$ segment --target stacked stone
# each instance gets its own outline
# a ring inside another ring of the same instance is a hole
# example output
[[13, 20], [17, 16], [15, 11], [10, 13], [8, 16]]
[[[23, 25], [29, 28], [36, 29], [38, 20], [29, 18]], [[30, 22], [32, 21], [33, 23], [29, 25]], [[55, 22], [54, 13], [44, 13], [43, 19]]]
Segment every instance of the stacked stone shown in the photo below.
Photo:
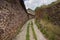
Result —
[[28, 18], [27, 14], [24, 9], [19, 2], [19, 0], [0, 0], [0, 40], [10, 40], [15, 36], [16, 36], [17, 31], [18, 33], [18, 29], [22, 27], [24, 23], [28, 20]]

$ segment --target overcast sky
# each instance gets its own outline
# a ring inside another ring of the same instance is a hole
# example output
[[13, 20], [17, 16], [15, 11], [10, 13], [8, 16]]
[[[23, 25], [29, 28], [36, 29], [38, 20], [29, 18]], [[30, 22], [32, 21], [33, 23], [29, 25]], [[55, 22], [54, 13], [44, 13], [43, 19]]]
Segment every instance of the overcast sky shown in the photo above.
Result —
[[40, 6], [44, 4], [47, 5], [57, 0], [25, 0], [25, 2], [24, 2], [27, 9], [29, 8], [34, 10], [35, 8]]

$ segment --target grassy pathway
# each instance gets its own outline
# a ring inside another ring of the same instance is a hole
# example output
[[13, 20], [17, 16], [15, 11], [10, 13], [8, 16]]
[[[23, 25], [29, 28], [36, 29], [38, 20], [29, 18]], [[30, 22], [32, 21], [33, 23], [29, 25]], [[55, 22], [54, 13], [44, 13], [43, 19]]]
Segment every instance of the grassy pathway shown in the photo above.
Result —
[[33, 37], [31, 40], [35, 39], [33, 40], [37, 40], [36, 34], [33, 27], [33, 22], [32, 21], [28, 23], [27, 28], [26, 40], [30, 40], [30, 34], [32, 33], [29, 34], [29, 30], [30, 32], [29, 28], [31, 27], [33, 35], [32, 35]]
[[27, 28], [26, 40], [30, 40], [29, 29], [30, 23], [28, 23]]
[[33, 22], [31, 20], [31, 26], [33, 34], [35, 40], [37, 40], [37, 37], [35, 31], [33, 27]]
[[33, 18], [32, 20], [30, 20], [22, 27], [21, 32], [13, 39], [16, 40], [46, 40], [46, 39], [43, 34], [39, 31], [38, 27], [35, 25], [34, 20]]

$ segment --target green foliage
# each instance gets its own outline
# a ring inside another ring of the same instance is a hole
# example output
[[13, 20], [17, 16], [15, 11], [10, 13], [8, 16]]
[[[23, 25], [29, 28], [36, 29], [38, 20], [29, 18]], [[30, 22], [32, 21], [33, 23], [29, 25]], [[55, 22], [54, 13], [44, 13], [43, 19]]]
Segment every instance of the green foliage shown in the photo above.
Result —
[[16, 35], [18, 35], [21, 31], [22, 26], [21, 24], [17, 30]]
[[35, 40], [37, 40], [37, 39], [33, 26], [33, 22], [31, 20], [31, 26], [33, 33], [33, 37], [34, 35]]
[[29, 32], [29, 28], [30, 22], [27, 27], [27, 29], [26, 40], [30, 40]]
[[40, 9], [40, 7], [36, 7], [35, 12], [39, 9]]
[[43, 19], [48, 21], [54, 24], [55, 25], [59, 25], [60, 27], [60, 1], [59, 0], [55, 2], [53, 2], [50, 4], [46, 6], [47, 5], [43, 5], [40, 7], [39, 8], [37, 7], [35, 11], [36, 13], [36, 18], [39, 19]]
[[41, 24], [36, 20], [35, 19], [35, 24], [36, 24], [38, 28], [45, 36], [46, 37], [50, 40], [55, 40], [55, 34], [46, 27], [45, 26], [41, 26], [43, 25]]
[[[59, 20], [60, 19], [60, 14], [59, 15], [60, 11], [59, 11], [59, 8], [60, 8], [60, 0], [58, 0], [59, 1], [53, 2], [52, 3], [46, 6], [45, 5], [42, 5], [41, 7], [38, 8], [36, 8], [35, 12], [36, 12], [36, 19], [35, 22], [38, 27], [38, 29], [50, 40], [56, 40], [56, 39], [59, 38], [59, 34], [60, 34], [59, 29], [60, 28], [59, 24], [60, 25], [60, 21]], [[41, 19], [40, 16], [37, 15], [41, 15], [41, 13], [43, 13], [43, 18]], [[41, 25], [40, 22], [38, 20], [43, 20], [43, 23]], [[58, 37], [56, 38], [56, 34]], [[42, 9], [43, 11], [40, 10]], [[56, 27], [55, 25], [57, 25]], [[45, 21], [45, 24], [44, 21]], [[48, 24], [50, 24], [48, 25]], [[40, 18], [40, 19], [39, 18]], [[52, 23], [52, 24], [51, 24]], [[44, 25], [43, 25], [44, 24]]]
[[32, 22], [28, 24], [27, 29], [26, 40], [30, 40], [29, 29], [30, 25], [31, 26], [34, 38], [36, 39], [34, 40], [38, 40], [37, 39], [33, 26], [33, 22], [31, 21]]
[[36, 19], [35, 22], [39, 29], [40, 27], [41, 29], [41, 24], [37, 22], [39, 21]]

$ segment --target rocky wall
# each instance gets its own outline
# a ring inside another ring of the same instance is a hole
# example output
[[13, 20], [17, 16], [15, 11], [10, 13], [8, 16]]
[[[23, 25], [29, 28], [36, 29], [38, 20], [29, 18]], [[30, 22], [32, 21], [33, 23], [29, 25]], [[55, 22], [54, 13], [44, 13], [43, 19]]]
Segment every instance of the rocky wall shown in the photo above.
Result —
[[19, 27], [20, 29], [27, 20], [28, 20], [28, 18], [27, 14], [21, 5], [19, 1], [20, 0], [0, 0], [0, 40], [10, 40], [15, 36], [16, 36], [18, 29]]

